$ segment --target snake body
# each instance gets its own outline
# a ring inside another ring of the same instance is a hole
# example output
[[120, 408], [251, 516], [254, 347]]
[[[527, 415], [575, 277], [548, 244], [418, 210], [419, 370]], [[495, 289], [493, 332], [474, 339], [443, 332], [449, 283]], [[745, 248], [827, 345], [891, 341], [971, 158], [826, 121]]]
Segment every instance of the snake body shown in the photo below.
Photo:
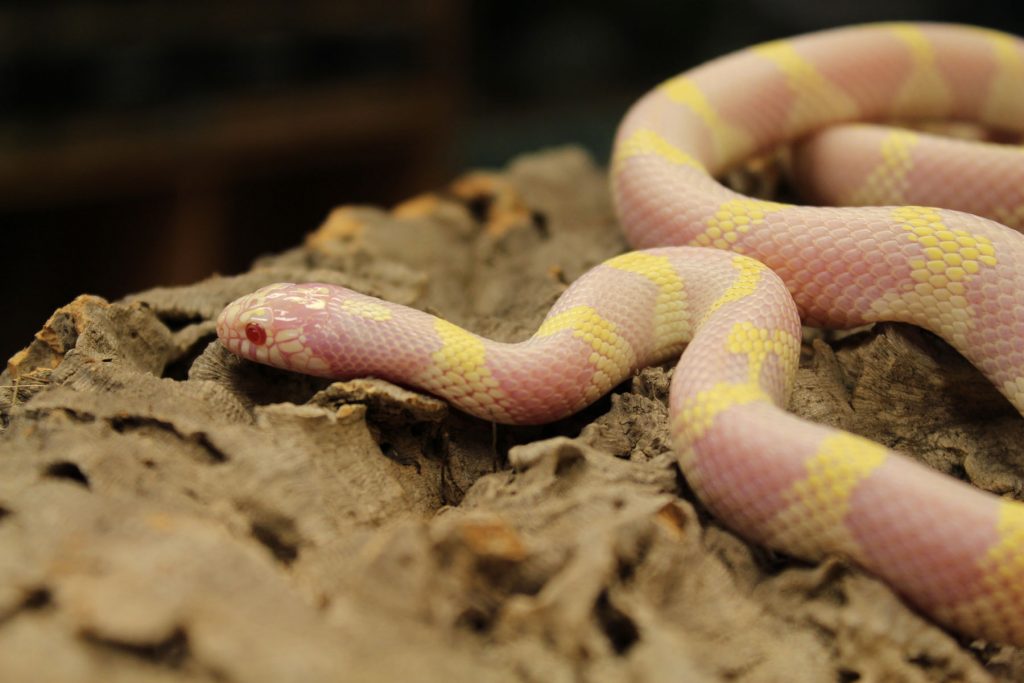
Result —
[[[1002, 223], [1019, 226], [1024, 213], [1020, 183], [983, 185], [961, 206], [990, 217], [904, 203], [949, 171], [917, 169], [933, 144], [925, 135], [857, 127], [825, 132], [807, 142], [797, 167], [842, 156], [843, 136], [875, 136], [876, 150], [850, 158], [841, 180], [825, 182], [825, 189], [859, 204], [883, 202], [893, 206], [846, 208], [796, 206], [747, 198], [720, 185], [713, 177], [750, 155], [833, 124], [866, 120], [918, 118], [965, 119], [996, 129], [1020, 132], [1024, 126], [1024, 41], [995, 31], [951, 25], [885, 24], [840, 29], [769, 43], [715, 60], [662, 84], [635, 104], [619, 128], [612, 165], [612, 189], [620, 219], [636, 251], [609, 260], [581, 277], [562, 294], [532, 339], [514, 345], [492, 342], [425, 313], [329, 285], [271, 285], [228, 305], [218, 320], [218, 335], [229, 349], [247, 358], [298, 371], [338, 378], [373, 375], [424, 389], [479, 417], [511, 424], [556, 420], [592, 402], [640, 367], [666, 360], [686, 348], [671, 380], [670, 415], [675, 451], [690, 485], [716, 516], [752, 540], [813, 561], [831, 553], [846, 556], [881, 577], [934, 619], [969, 635], [1024, 646], [1024, 504], [992, 496], [926, 468], [869, 440], [799, 419], [783, 411], [800, 354], [800, 323], [843, 327], [884, 320], [906, 321], [938, 333], [980, 369], [1020, 411], [1024, 404], [1024, 237]], [[961, 174], [973, 177], [996, 166], [1021, 179], [1022, 151], [989, 146], [950, 156]]]

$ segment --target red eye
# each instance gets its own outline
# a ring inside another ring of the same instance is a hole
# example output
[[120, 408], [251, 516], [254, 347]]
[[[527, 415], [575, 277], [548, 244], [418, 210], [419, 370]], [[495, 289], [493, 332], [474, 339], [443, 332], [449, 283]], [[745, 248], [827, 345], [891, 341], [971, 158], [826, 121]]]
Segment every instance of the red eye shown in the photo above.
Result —
[[249, 341], [255, 345], [259, 346], [265, 343], [267, 335], [263, 327], [256, 323], [252, 322], [245, 325], [245, 334]]

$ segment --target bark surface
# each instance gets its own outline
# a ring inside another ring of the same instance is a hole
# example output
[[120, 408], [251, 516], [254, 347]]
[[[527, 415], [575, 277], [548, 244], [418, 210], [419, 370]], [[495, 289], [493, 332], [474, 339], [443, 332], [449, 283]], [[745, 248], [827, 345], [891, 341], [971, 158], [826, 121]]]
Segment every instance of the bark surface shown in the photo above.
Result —
[[[342, 206], [298, 248], [259, 260], [249, 272], [177, 288], [149, 290], [113, 303], [84, 295], [57, 311], [0, 377], [0, 679], [14, 681], [572, 681], [1024, 681], [1024, 651], [956, 639], [913, 612], [881, 582], [836, 558], [815, 566], [767, 552], [722, 528], [692, 496], [672, 456], [665, 417], [670, 366], [646, 369], [583, 413], [556, 424], [530, 428], [495, 427], [450, 410], [439, 400], [371, 379], [334, 383], [241, 362], [216, 344], [213, 320], [227, 301], [271, 282], [321, 280], [426, 310], [504, 342], [527, 338], [565, 287], [591, 266], [627, 249], [614, 220], [604, 172], [576, 148], [522, 156], [501, 172], [468, 174], [442, 190], [387, 209]], [[809, 332], [791, 411], [880, 441], [994, 493], [1020, 497], [1024, 480], [1024, 421], [979, 373], [934, 336], [902, 325], [881, 325], [845, 336]], [[773, 195], [771, 167], [731, 179], [741, 188]]]

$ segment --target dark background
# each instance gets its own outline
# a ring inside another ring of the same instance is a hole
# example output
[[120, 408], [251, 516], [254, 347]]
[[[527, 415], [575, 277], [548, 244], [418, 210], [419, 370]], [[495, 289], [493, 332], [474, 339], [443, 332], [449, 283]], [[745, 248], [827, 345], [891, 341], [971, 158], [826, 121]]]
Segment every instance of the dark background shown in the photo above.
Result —
[[899, 19], [962, 21], [1024, 34], [1021, 4], [1002, 1], [871, 0], [832, 3], [797, 0], [737, 0], [730, 2], [548, 2], [293, 0], [287, 2], [79, 0], [0, 3], [0, 212], [2, 311], [0, 358], [5, 359], [26, 343], [53, 310], [83, 291], [113, 298], [150, 286], [191, 282], [214, 272], [240, 272], [258, 254], [295, 245], [337, 204], [355, 202], [388, 204], [438, 186], [468, 167], [498, 166], [517, 153], [570, 142], [586, 145], [599, 160], [606, 160], [615, 125], [631, 101], [660, 80], [711, 57], [756, 42], [846, 23]]

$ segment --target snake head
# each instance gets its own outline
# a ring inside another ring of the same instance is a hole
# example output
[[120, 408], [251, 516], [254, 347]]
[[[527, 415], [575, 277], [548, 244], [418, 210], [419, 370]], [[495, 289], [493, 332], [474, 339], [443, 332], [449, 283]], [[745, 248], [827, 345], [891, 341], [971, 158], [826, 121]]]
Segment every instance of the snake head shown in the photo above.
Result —
[[278, 283], [266, 286], [231, 303], [219, 314], [217, 321], [217, 334], [222, 344], [232, 352], [244, 358], [284, 369], [325, 376], [330, 370], [328, 363], [313, 353], [308, 341], [311, 331], [317, 329], [328, 315], [327, 304], [332, 289], [328, 286], [315, 283], [309, 284]]

